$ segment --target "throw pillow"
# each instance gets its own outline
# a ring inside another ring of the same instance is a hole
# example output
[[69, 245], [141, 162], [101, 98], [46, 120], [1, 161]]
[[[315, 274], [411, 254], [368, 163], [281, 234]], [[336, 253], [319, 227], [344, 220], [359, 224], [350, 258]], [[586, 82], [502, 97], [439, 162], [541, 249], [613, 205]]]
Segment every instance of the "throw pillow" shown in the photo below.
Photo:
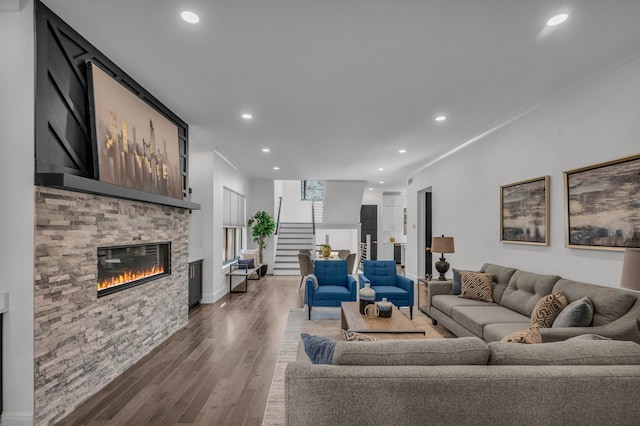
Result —
[[529, 328], [515, 332], [505, 337], [500, 341], [504, 342], [511, 343], [516, 343], [535, 344], [542, 343], [542, 339], [539, 327], [535, 326], [528, 327]]
[[460, 295], [462, 289], [461, 272], [476, 272], [474, 271], [466, 271], [455, 269], [457, 268], [452, 268], [453, 276], [452, 285], [452, 289], [450, 293], [450, 295]]
[[593, 340], [611, 340], [611, 338], [594, 334], [584, 334], [576, 336], [575, 336], [565, 340], [568, 341], [575, 341], [588, 340], [586, 341]]
[[376, 341], [380, 340], [376, 338], [375, 337], [364, 334], [359, 333], [357, 332], [353, 332], [342, 329], [341, 330], [341, 334], [343, 341]]
[[246, 268], [249, 269], [253, 269], [255, 266], [253, 257], [249, 259], [239, 259], [238, 262], [239, 265], [246, 265]]
[[310, 279], [313, 281], [314, 291], [318, 289], [319, 288], [319, 284], [317, 278], [314, 274], [310, 274], [306, 276], [304, 280], [305, 282], [309, 280]]
[[484, 302], [493, 303], [492, 294], [492, 288], [493, 274], [471, 272], [469, 271], [460, 271], [462, 285], [460, 297], [463, 298], [479, 300]]
[[533, 309], [531, 316], [531, 325], [543, 328], [551, 327], [558, 314], [567, 306], [568, 302], [565, 296], [562, 292], [555, 292], [542, 297], [536, 304]]
[[335, 348], [337, 341], [334, 339], [327, 337], [314, 335], [310, 335], [306, 333], [302, 333], [301, 336], [305, 351], [307, 355], [313, 364], [333, 364], [333, 359]]
[[586, 327], [590, 326], [593, 319], [594, 311], [594, 307], [592, 301], [588, 296], [586, 296], [571, 303], [559, 313], [557, 317], [553, 323], [552, 327]]

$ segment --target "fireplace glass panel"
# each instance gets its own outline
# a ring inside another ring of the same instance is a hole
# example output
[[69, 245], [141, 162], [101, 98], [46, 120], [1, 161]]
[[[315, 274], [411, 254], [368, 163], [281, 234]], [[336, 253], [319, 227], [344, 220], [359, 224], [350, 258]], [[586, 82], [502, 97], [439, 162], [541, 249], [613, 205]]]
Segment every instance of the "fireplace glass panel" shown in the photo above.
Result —
[[97, 286], [98, 298], [103, 296], [151, 281], [170, 274], [170, 243], [156, 243], [140, 245], [98, 248], [98, 275]]

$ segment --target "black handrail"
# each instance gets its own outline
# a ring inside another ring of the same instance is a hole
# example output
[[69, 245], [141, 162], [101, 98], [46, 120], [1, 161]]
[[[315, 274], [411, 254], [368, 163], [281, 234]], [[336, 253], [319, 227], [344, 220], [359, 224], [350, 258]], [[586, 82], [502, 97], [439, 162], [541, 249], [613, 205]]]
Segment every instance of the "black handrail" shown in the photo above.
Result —
[[275, 234], [278, 235], [280, 222], [280, 215], [282, 203], [282, 198], [280, 195], [279, 200], [279, 202], [277, 216], [276, 227]]
[[[314, 237], [316, 236], [314, 235], [316, 234], [315, 227], [315, 196], [312, 200], [312, 229]], [[315, 238], [314, 238], [314, 242], [315, 240]]]

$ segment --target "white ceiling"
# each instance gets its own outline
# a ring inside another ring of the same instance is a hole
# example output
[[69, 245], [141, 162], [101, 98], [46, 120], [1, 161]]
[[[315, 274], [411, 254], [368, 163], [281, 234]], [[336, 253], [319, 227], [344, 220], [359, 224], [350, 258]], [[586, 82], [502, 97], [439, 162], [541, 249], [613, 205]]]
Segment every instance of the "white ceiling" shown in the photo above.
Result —
[[[191, 126], [191, 151], [216, 150], [246, 175], [266, 179], [330, 179], [367, 180], [369, 186], [381, 190], [404, 189], [408, 178], [426, 164], [454, 148], [640, 55], [640, 0], [353, 0], [82, 0], [45, 0], [44, 3]], [[548, 17], [567, 11], [571, 17], [557, 28], [544, 27]], [[196, 25], [186, 24], [178, 15], [184, 8], [196, 11], [202, 20]], [[239, 118], [242, 112], [251, 112], [255, 118], [249, 122]], [[433, 121], [439, 113], [449, 116], [443, 124]], [[264, 146], [272, 150], [267, 155], [261, 151]]]

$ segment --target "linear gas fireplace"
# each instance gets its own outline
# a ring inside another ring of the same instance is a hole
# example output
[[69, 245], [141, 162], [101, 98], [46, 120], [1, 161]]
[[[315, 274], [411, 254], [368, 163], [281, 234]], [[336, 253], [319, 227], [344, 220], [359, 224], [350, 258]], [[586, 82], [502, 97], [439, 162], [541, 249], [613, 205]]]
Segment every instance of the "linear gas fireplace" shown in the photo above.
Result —
[[98, 267], [97, 296], [100, 297], [120, 291], [151, 281], [170, 274], [171, 269], [170, 262], [170, 243], [155, 243], [138, 245], [98, 248]]

